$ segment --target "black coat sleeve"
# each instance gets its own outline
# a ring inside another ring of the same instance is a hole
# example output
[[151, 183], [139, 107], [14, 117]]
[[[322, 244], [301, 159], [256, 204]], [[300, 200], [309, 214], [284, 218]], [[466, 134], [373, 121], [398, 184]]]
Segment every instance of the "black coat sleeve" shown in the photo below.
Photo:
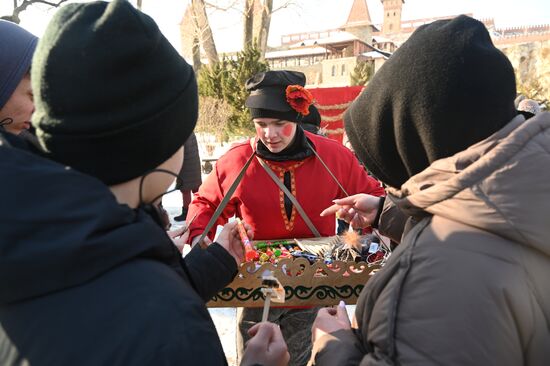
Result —
[[193, 285], [201, 298], [206, 302], [218, 292], [231, 282], [236, 275], [238, 270], [235, 260], [222, 246], [214, 242], [205, 249], [201, 249], [199, 245], [195, 246], [184, 259], [185, 265]]
[[[227, 360], [214, 325], [209, 317], [207, 309], [199, 312], [197, 308], [190, 311], [188, 305], [185, 314], [181, 316], [176, 315], [170, 320], [174, 325], [178, 325], [180, 329], [174, 329], [174, 326], [169, 326], [169, 332], [165, 328], [162, 333], [157, 335], [159, 340], [156, 349], [150, 354], [152, 358], [148, 359], [141, 358], [136, 364], [162, 366], [182, 365], [189, 366], [203, 366], [208, 365], [223, 366], [227, 366]], [[151, 338], [146, 336], [150, 343]]]

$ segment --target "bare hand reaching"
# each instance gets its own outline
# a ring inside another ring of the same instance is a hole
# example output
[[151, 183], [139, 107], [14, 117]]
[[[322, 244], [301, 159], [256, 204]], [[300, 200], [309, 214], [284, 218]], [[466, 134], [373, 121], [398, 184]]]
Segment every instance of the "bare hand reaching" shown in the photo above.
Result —
[[171, 231], [167, 231], [168, 236], [170, 237], [180, 252], [182, 252], [183, 248], [186, 244], [189, 237], [189, 233], [188, 229], [186, 225], [185, 225]]
[[324, 308], [320, 309], [312, 327], [312, 342], [313, 342], [325, 335], [343, 329], [352, 329], [345, 305], [342, 303], [334, 308]]
[[290, 357], [288, 350], [280, 329], [277, 325], [267, 322], [263, 322], [253, 326], [248, 332], [252, 338], [248, 341], [240, 366], [260, 365], [265, 366], [284, 366], [288, 364]]
[[[236, 221], [234, 221], [226, 224], [216, 240], [216, 242], [226, 249], [234, 258], [238, 266], [243, 262], [245, 254], [244, 246], [241, 240], [239, 235]], [[247, 232], [249, 239], [252, 240], [253, 238], [253, 232], [251, 226], [243, 222], [243, 224]]]
[[353, 228], [361, 228], [368, 227], [372, 225], [377, 214], [381, 197], [364, 194], [357, 194], [345, 198], [334, 200], [334, 204], [321, 212], [320, 216], [326, 216], [336, 214], [338, 218], [350, 223]]

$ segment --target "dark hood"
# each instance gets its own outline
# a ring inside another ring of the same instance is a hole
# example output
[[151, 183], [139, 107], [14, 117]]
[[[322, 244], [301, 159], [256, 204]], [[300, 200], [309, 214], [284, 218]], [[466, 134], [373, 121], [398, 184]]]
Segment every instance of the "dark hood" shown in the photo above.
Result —
[[0, 304], [16, 302], [78, 285], [97, 277], [122, 263], [139, 256], [153, 257], [168, 262], [173, 260], [175, 248], [166, 234], [145, 212], [130, 209], [127, 205], [119, 205], [107, 186], [98, 180], [13, 146], [0, 134], [0, 179], [2, 183], [0, 193], [0, 269]]
[[486, 138], [500, 129], [517, 114], [514, 108], [514, 100], [516, 93], [514, 71], [512, 65], [503, 53], [495, 47], [483, 23], [466, 16], [460, 16], [451, 20], [441, 20], [421, 27], [389, 58], [346, 112], [344, 117], [346, 132], [353, 147], [359, 158], [375, 176], [390, 186], [399, 187], [412, 176], [422, 171], [435, 161], [452, 155]]
[[527, 122], [519, 114], [503, 128], [488, 138], [451, 157], [438, 160], [422, 172], [414, 176], [402, 185], [401, 189], [388, 188], [388, 192], [401, 210], [409, 216], [422, 216], [427, 213], [477, 228], [525, 245], [550, 256], [550, 225], [548, 225], [549, 209], [547, 198], [550, 178], [550, 150], [544, 147], [550, 146], [550, 113], [541, 113]]

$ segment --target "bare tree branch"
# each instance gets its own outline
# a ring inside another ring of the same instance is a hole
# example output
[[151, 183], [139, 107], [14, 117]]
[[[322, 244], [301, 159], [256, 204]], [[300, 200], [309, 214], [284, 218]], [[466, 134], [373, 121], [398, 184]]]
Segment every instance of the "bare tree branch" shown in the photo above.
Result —
[[252, 43], [253, 39], [253, 25], [255, 16], [254, 15], [254, 6], [255, 0], [245, 0], [243, 18], [243, 49], [247, 46], [245, 45]]
[[56, 3], [57, 2], [52, 2], [44, 0], [24, 0], [24, 4], [26, 2], [30, 4], [37, 3], [39, 3], [47, 5], [54, 7], [56, 7], [69, 0], [61, 0]]
[[254, 37], [259, 47], [261, 58], [263, 61], [267, 48], [267, 40], [269, 32], [272, 12], [273, 6], [273, 0], [255, 0], [256, 7], [254, 17], [255, 15], [255, 24]]
[[284, 9], [297, 5], [295, 1], [293, 0], [288, 0], [280, 6], [272, 10], [272, 14], [282, 9]]
[[2, 19], [6, 19], [18, 24], [20, 23], [20, 19], [19, 15], [24, 11], [30, 6], [36, 4], [42, 4], [50, 6], [55, 8], [68, 1], [68, 0], [49, 1], [45, 0], [23, 0], [18, 6], [18, 0], [13, 0], [13, 5], [14, 9], [11, 15], [3, 16]]
[[220, 61], [219, 59], [214, 40], [212, 32], [206, 12], [204, 0], [192, 0], [191, 5], [192, 5], [193, 17], [195, 20], [198, 27], [201, 44], [207, 56], [210, 65], [213, 65]]
[[230, 4], [224, 7], [225, 6], [220, 6], [211, 2], [206, 2], [205, 0], [205, 6], [219, 11], [225, 12], [229, 10], [235, 10], [241, 13], [244, 13], [240, 9], [240, 4], [241, 0], [233, 0]]

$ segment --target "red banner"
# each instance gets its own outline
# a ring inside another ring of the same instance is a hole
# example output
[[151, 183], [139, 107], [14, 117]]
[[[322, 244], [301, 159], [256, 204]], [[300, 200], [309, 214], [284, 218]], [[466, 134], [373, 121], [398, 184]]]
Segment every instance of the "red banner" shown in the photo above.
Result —
[[345, 111], [362, 90], [364, 86], [352, 86], [348, 87], [318, 88], [307, 89], [312, 93], [315, 100], [315, 105], [318, 109], [321, 115], [321, 127], [326, 131], [327, 137], [339, 141], [341, 144], [344, 131], [343, 116]]

